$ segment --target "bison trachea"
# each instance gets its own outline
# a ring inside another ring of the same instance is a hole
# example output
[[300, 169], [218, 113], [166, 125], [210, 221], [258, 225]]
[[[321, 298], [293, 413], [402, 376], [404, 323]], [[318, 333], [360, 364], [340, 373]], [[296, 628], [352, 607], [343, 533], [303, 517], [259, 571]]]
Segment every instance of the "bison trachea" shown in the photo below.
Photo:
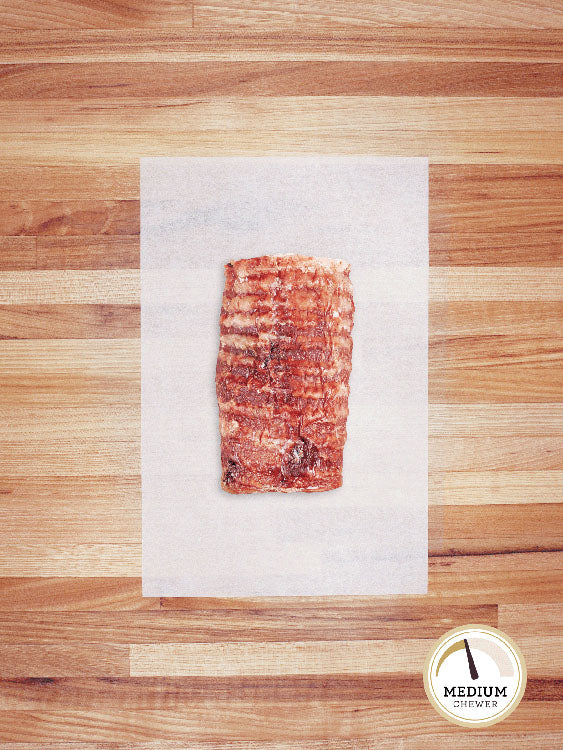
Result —
[[222, 488], [231, 493], [325, 491], [342, 485], [342, 457], [346, 436], [354, 306], [348, 264], [340, 260], [293, 255], [261, 257], [231, 262], [225, 266], [225, 285], [220, 322], [220, 346], [216, 373], [221, 439]]

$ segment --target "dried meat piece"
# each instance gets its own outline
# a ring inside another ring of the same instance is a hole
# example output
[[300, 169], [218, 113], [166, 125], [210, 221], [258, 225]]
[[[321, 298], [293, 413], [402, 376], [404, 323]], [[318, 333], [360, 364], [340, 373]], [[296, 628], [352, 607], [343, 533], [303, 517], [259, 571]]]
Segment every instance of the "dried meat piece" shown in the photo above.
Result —
[[354, 306], [348, 264], [340, 260], [293, 255], [260, 257], [232, 262], [225, 266], [225, 284], [220, 323], [220, 345], [216, 374], [221, 440], [222, 488], [231, 493], [314, 491], [330, 490], [342, 485], [342, 457], [346, 436]]

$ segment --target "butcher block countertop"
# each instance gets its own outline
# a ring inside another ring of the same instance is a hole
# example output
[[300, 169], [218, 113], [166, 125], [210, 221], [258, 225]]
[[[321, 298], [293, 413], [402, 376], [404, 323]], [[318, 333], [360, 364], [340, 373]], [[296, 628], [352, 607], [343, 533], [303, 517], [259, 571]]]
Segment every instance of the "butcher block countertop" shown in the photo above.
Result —
[[[0, 747], [15, 750], [149, 750], [361, 750], [528, 749], [563, 747], [563, 453], [563, 249], [563, 7], [552, 0], [477, 0], [471, 3], [340, 0], [4, 0], [0, 6], [0, 691]], [[294, 153], [430, 156], [430, 426], [429, 589], [428, 596], [306, 599], [143, 599], [141, 587], [139, 216], [139, 158], [146, 155], [290, 154]], [[420, 673], [431, 643], [447, 630], [469, 622], [497, 626], [514, 638], [526, 657], [529, 679], [522, 703], [508, 719], [493, 727], [470, 731], [441, 719], [426, 699]]]

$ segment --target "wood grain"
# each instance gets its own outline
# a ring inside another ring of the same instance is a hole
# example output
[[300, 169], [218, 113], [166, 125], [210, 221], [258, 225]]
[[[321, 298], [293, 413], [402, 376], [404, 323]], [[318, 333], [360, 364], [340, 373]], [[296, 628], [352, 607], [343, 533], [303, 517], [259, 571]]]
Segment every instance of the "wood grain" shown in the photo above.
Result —
[[[12, 750], [178, 750], [188, 743], [192, 750], [474, 750], [528, 750], [562, 745], [561, 582], [563, 571], [563, 378], [563, 290], [562, 10], [549, 0], [366, 2], [359, 0], [201, 0], [5, 0], [0, 15], [0, 528], [0, 746]], [[144, 155], [333, 153], [429, 156], [430, 360], [429, 588], [427, 596], [227, 599], [146, 598], [141, 595], [139, 158]], [[497, 626], [513, 637], [526, 655], [529, 677], [524, 699], [513, 715], [499, 725], [470, 733], [439, 718], [425, 697], [419, 668], [432, 642], [446, 630], [470, 621]]]
[[91, 62], [111, 61], [142, 62], [171, 62], [305, 60], [378, 60], [383, 61], [416, 60], [424, 61], [561, 62], [562, 29], [553, 28], [539, 29], [521, 28], [410, 26], [347, 27], [312, 25], [306, 30], [294, 24], [284, 27], [282, 23], [274, 32], [266, 26], [253, 24], [244, 26], [184, 28], [82, 29], [78, 35], [74, 29], [12, 30], [0, 27], [0, 63]]
[[422, 0], [416, 0], [405, 5], [397, 0], [386, 0], [375, 5], [364, 0], [316, 0], [306, 3], [298, 2], [289, 7], [281, 0], [239, 0], [235, 3], [224, 0], [197, 0], [194, 4], [194, 19], [197, 26], [213, 25], [217, 26], [267, 24], [268, 28], [289, 24], [293, 27], [331, 24], [350, 24], [356, 26], [414, 26], [495, 27], [554, 28], [563, 26], [563, 14], [545, 0], [522, 3], [512, 0], [477, 1], [467, 5], [461, 5], [453, 0], [440, 0], [430, 6]]
[[192, 0], [110, 0], [104, 3], [97, 0], [6, 0], [0, 10], [0, 23], [3, 27], [13, 29], [126, 29], [132, 27], [166, 27], [179, 25], [192, 27]]

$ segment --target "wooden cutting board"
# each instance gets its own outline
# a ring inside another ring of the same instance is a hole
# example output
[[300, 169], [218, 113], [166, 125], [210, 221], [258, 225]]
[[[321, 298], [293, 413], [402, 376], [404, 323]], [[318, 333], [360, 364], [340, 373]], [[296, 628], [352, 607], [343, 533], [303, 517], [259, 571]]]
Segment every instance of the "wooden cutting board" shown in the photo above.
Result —
[[[157, 1], [6, 0], [0, 8], [0, 571], [0, 746], [22, 750], [96, 748], [209, 748], [290, 750], [555, 747], [563, 743], [562, 711], [563, 431], [562, 321], [563, 137], [563, 9], [549, 0], [460, 3], [253, 0]], [[139, 159], [140, 155], [354, 153], [430, 156], [430, 526], [429, 593], [426, 597], [222, 600], [141, 598], [139, 266]], [[420, 669], [432, 642], [447, 629], [471, 622], [498, 626], [517, 640], [528, 662], [529, 684], [520, 708], [500, 724], [473, 734], [438, 717], [425, 697]], [[176, 676], [188, 663], [191, 676]]]

